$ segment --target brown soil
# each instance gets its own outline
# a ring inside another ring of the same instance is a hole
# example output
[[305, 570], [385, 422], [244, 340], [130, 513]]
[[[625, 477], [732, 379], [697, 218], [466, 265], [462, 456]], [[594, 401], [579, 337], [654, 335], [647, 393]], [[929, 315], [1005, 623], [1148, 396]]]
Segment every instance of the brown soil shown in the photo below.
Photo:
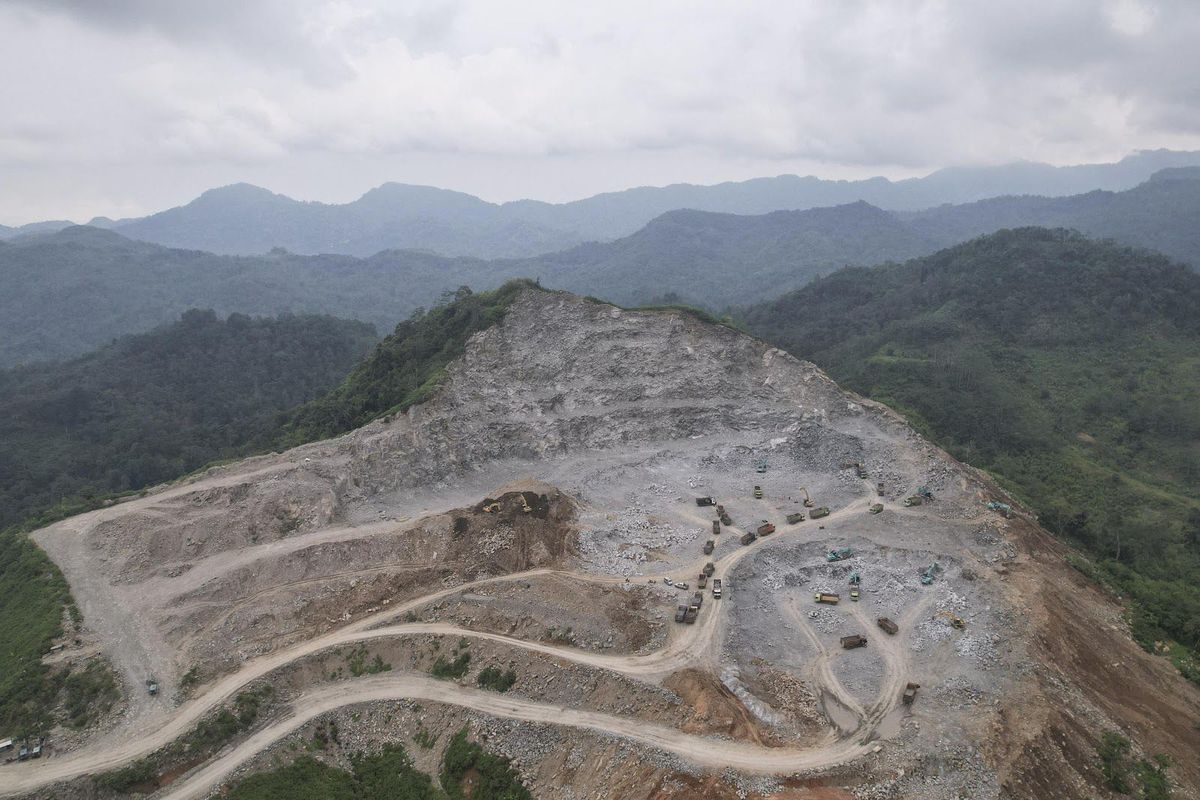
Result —
[[773, 734], [766, 730], [744, 704], [714, 676], [709, 673], [694, 669], [684, 669], [674, 673], [664, 680], [663, 685], [681, 696], [686, 706], [690, 708], [691, 716], [679, 727], [686, 732], [701, 734], [725, 734], [732, 738], [769, 746], [779, 744]]

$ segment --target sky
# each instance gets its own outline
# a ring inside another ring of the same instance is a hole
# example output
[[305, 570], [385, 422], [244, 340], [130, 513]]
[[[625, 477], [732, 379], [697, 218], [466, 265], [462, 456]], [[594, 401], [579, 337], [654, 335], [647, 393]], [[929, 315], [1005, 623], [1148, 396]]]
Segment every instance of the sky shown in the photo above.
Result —
[[186, 202], [208, 188], [244, 180], [300, 199], [345, 202], [386, 181], [437, 185], [500, 201], [525, 197], [558, 201], [639, 185], [708, 183], [790, 173], [839, 178], [920, 176], [940, 167], [1030, 160], [1061, 164], [1112, 161], [1141, 148], [1200, 149], [1200, 3], [1193, 0], [895, 0], [579, 2], [529, 0], [0, 0], [0, 223], [135, 216]]

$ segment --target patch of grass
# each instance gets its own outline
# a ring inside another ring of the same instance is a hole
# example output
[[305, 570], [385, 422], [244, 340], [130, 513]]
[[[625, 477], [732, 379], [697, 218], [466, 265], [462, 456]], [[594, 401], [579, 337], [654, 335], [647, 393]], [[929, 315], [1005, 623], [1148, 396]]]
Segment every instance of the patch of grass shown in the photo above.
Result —
[[423, 749], [428, 750], [432, 749], [436, 744], [439, 737], [422, 727], [419, 727], [413, 738], [415, 743]]
[[109, 664], [104, 659], [92, 658], [83, 670], [69, 674], [64, 683], [66, 723], [69, 727], [78, 729], [86, 727], [109, 710], [120, 696], [116, 678]]
[[368, 662], [368, 652], [365, 645], [359, 645], [350, 651], [346, 658], [347, 666], [352, 676], [357, 677], [389, 671], [393, 668], [390, 663], [384, 662], [381, 656], [377, 654]]
[[309, 756], [301, 756], [289, 765], [246, 778], [232, 786], [225, 796], [226, 800], [445, 800], [445, 794], [435, 786], [430, 776], [416, 769], [402, 746], [391, 743], [375, 753], [355, 753], [350, 758], [351, 767], [349, 771], [325, 764]]
[[[519, 774], [511, 768], [511, 762], [506, 758], [487, 752], [479, 744], [469, 741], [465, 727], [456, 733], [451, 740], [443, 757], [443, 764], [440, 776], [443, 789], [450, 800], [532, 800], [532, 796], [522, 784]], [[464, 790], [469, 775], [470, 790]]]
[[447, 661], [444, 656], [438, 656], [430, 671], [435, 678], [444, 679], [458, 679], [463, 677], [469, 669], [471, 658], [470, 652], [462, 652], [452, 661]]
[[507, 691], [516, 683], [517, 675], [513, 669], [503, 670], [495, 666], [487, 666], [477, 676], [477, 683], [481, 688], [502, 693]]

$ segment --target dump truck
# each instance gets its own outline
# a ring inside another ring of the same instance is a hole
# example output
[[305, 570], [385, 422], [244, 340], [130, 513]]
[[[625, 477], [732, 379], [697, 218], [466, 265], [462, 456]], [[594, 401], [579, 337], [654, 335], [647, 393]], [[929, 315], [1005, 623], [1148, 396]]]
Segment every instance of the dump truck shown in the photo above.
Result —
[[698, 608], [689, 606], [685, 613], [684, 622], [687, 624], [695, 624], [699, 610]]
[[721, 532], [721, 521], [718, 519], [712, 521], [712, 531], [713, 535], [719, 535]]
[[746, 532], [740, 539], [740, 543], [743, 545], [749, 545], [753, 543], [757, 538], [756, 534], [752, 532]]
[[713, 581], [712, 592], [714, 599], [719, 599], [722, 597], [723, 589], [722, 579], [714, 579]]
[[763, 499], [763, 491], [760, 485], [755, 485], [753, 493], [754, 499]]
[[839, 603], [840, 599], [840, 595], [833, 593], [827, 593], [819, 592], [814, 594], [814, 598], [815, 602], [824, 604], [835, 605]]
[[829, 515], [831, 510], [827, 507], [814, 508], [810, 513], [810, 518], [816, 520]]
[[30, 748], [30, 758], [37, 759], [41, 757], [43, 749], [44, 738], [39, 738], [37, 742]]
[[859, 479], [864, 479], [868, 478], [868, 473], [864, 466], [861, 463], [855, 462], [854, 467], [856, 474]]
[[702, 605], [704, 597], [702, 593], [698, 591], [694, 594], [692, 604], [699, 609]]
[[719, 520], [721, 524], [727, 527], [732, 527], [732, 522], [731, 517], [726, 513], [722, 513]]
[[885, 484], [882, 482], [878, 482], [876, 486], [877, 495], [881, 497], [886, 494], [885, 488]]
[[709, 496], [703, 497], [696, 497], [695, 500], [697, 506], [702, 507], [707, 507], [712, 506], [716, 503], [713, 498]]
[[715, 564], [711, 561], [706, 563], [703, 569], [705, 575], [711, 577], [715, 571]]
[[915, 698], [917, 691], [920, 687], [920, 684], [908, 682], [904, 690], [902, 697], [903, 703], [907, 705], [911, 705]]
[[702, 572], [698, 576], [696, 586], [700, 589], [705, 589], [707, 585], [708, 576]]
[[675, 614], [675, 623], [683, 623], [686, 617], [688, 608], [687, 605], [681, 604], [677, 606]]
[[703, 553], [706, 555], [711, 555], [715, 548], [715, 544], [714, 540], [710, 539], [706, 541], [703, 547]]
[[877, 626], [890, 635], [896, 635], [899, 629], [897, 624], [889, 618], [885, 617], [877, 618]]
[[846, 547], [828, 551], [826, 558], [828, 563], [847, 559], [853, 556], [854, 552], [852, 548]]
[[865, 646], [868, 643], [866, 637], [861, 635], [857, 634], [840, 638], [841, 644], [844, 649], [853, 649]]
[[869, 514], [877, 514], [881, 513], [883, 509], [883, 505], [879, 503], [874, 503], [869, 508]]
[[800, 512], [792, 512], [785, 517], [788, 524], [797, 524], [805, 520], [805, 514]]
[[760, 536], [765, 536], [775, 532], [776, 526], [768, 521], [764, 520], [762, 524], [756, 529], [756, 533]]
[[919, 506], [923, 504], [923, 498], [917, 494], [904, 499], [904, 506], [909, 507]]

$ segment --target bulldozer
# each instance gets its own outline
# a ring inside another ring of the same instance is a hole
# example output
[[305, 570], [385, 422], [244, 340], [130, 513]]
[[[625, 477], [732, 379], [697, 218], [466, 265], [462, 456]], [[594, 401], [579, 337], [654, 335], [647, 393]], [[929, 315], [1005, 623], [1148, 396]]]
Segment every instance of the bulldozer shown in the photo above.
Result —
[[883, 509], [883, 505], [879, 503], [874, 503], [876, 504], [871, 505], [868, 510], [870, 514], [877, 514], [881, 513]]
[[815, 505], [814, 501], [810, 497], [808, 491], [805, 487], [800, 487], [799, 491], [803, 492], [804, 496], [803, 505], [807, 508], [811, 508]]
[[938, 618], [946, 618], [953, 627], [958, 630], [964, 630], [967, 626], [966, 621], [951, 612], [943, 610], [938, 612], [936, 616]]
[[907, 507], [921, 506], [924, 501], [922, 497], [918, 495], [913, 495], [905, 499], [903, 504]]
[[753, 493], [754, 499], [760, 500], [763, 499], [763, 491], [760, 485], [755, 485]]

